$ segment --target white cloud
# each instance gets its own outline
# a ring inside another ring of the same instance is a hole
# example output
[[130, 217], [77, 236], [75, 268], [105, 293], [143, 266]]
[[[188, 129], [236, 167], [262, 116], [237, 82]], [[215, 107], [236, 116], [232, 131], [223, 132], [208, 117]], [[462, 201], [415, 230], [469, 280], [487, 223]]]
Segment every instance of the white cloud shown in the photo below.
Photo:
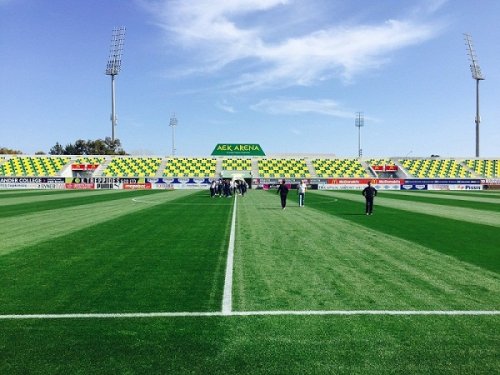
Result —
[[236, 111], [233, 106], [229, 105], [227, 101], [225, 100], [218, 102], [216, 104], [217, 107], [226, 112], [231, 113], [236, 113]]
[[264, 99], [251, 107], [253, 110], [270, 114], [286, 114], [291, 115], [299, 113], [319, 114], [329, 116], [344, 118], [354, 118], [354, 112], [343, 109], [336, 101], [325, 99], [316, 100], [304, 99]]
[[[227, 1], [201, 0], [196, 2], [177, 0], [155, 2], [159, 24], [168, 32], [169, 40], [192, 52], [192, 61], [188, 61], [185, 69], [191, 73], [214, 72], [224, 69], [237, 72], [225, 87], [235, 90], [245, 90], [266, 87], [284, 87], [300, 85], [311, 85], [319, 81], [335, 77], [348, 80], [359, 74], [389, 62], [391, 53], [400, 49], [432, 39], [439, 31], [439, 27], [427, 21], [398, 20], [394, 19], [372, 24], [344, 25], [324, 25], [312, 31], [304, 31], [301, 35], [292, 27], [287, 35], [271, 38], [275, 26], [259, 22], [260, 16], [266, 13], [293, 6], [293, 2], [282, 0], [235, 0]], [[287, 19], [277, 19], [276, 23], [286, 25], [294, 21]], [[443, 2], [439, 0], [431, 3], [437, 9]], [[293, 14], [284, 12], [280, 16]], [[316, 2], [310, 1], [312, 7]]]

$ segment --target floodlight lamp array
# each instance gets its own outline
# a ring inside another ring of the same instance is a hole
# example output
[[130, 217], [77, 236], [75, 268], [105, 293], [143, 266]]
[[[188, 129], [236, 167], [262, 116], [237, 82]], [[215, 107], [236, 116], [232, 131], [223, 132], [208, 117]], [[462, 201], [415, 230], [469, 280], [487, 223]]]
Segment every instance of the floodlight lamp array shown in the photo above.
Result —
[[125, 31], [125, 27], [117, 27], [113, 29], [109, 56], [106, 69], [106, 75], [116, 75], [120, 72], [121, 68], [121, 59], [123, 51]]
[[363, 113], [361, 112], [357, 112], [356, 115], [355, 121], [355, 125], [356, 127], [360, 127], [364, 126], [364, 120]]
[[177, 118], [176, 117], [174, 113], [170, 119], [170, 121], [169, 126], [173, 127], [177, 126], [178, 122]]
[[478, 60], [477, 56], [472, 43], [472, 39], [470, 35], [468, 34], [464, 34], [466, 44], [469, 57], [470, 61], [470, 69], [472, 74], [472, 78], [476, 80], [484, 80]]

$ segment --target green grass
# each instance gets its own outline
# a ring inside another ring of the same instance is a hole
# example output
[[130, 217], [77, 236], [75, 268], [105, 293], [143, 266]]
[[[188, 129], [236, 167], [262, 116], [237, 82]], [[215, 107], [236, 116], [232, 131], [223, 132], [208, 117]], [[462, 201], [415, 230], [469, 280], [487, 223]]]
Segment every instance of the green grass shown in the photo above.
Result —
[[[238, 200], [234, 257], [233, 311], [390, 310], [500, 310], [500, 259], [498, 245], [498, 209], [500, 196], [486, 193], [416, 195], [379, 192], [373, 216], [363, 216], [364, 204], [359, 192], [308, 192], [305, 208], [299, 208], [292, 190], [287, 209], [283, 211], [275, 192], [253, 191]], [[391, 315], [320, 316], [306, 315], [220, 316], [146, 317], [0, 320], [0, 373], [11, 374], [97, 373], [264, 374], [491, 374], [500, 372], [500, 315], [481, 316]], [[207, 192], [176, 191], [175, 192], [0, 192], [0, 315], [15, 314], [174, 312], [221, 312], [233, 199], [209, 198]]]

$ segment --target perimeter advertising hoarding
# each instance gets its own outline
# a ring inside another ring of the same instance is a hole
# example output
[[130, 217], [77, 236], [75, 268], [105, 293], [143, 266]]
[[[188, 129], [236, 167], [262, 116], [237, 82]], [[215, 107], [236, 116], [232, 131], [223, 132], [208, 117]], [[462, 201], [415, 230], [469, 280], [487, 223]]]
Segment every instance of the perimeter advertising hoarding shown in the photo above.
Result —
[[444, 185], [453, 184], [461, 184], [466, 185], [477, 184], [481, 184], [483, 180], [479, 179], [405, 179], [404, 182], [406, 184], [446, 184]]
[[211, 155], [214, 156], [266, 156], [260, 145], [256, 144], [228, 144], [222, 143], [224, 144], [217, 144], [213, 151]]
[[401, 185], [405, 181], [401, 179], [382, 179], [372, 178], [348, 179], [336, 178], [334, 179], [327, 179], [325, 184], [318, 185], [318, 189], [327, 190], [361, 190], [365, 188], [369, 181], [377, 190], [399, 190]]
[[48, 189], [46, 190], [65, 189], [64, 181], [65, 182], [64, 178], [58, 178], [36, 177], [2, 177], [0, 180], [0, 189]]
[[449, 191], [460, 190], [482, 190], [482, 185], [483, 181], [479, 179], [406, 179], [401, 186], [401, 190], [444, 190]]
[[166, 183], [167, 189], [208, 189], [210, 185], [210, 179], [206, 178], [177, 178], [167, 179], [163, 178], [163, 181]]

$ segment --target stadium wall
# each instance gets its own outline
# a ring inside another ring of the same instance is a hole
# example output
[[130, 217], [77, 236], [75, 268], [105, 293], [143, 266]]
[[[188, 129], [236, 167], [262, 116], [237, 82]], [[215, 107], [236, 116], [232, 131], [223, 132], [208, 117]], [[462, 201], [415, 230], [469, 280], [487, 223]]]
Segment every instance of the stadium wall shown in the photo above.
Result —
[[[53, 178], [45, 177], [0, 177], [0, 189], [5, 190], [9, 189], [73, 190], [96, 189], [147, 190], [152, 189], [157, 190], [194, 189], [209, 189], [211, 179], [207, 178], [136, 178], [92, 177], [87, 178], [73, 177], [57, 177]], [[310, 189], [327, 190], [361, 190], [370, 182], [378, 190], [400, 190], [417, 191], [430, 190], [463, 191], [486, 190], [500, 190], [500, 179], [390, 179], [364, 178], [360, 179], [352, 178], [338, 178], [334, 179], [288, 179], [287, 181], [294, 189], [300, 181], [304, 181], [308, 184]], [[253, 178], [249, 187], [256, 189], [266, 189], [273, 188], [281, 182], [282, 178], [267, 179]]]

